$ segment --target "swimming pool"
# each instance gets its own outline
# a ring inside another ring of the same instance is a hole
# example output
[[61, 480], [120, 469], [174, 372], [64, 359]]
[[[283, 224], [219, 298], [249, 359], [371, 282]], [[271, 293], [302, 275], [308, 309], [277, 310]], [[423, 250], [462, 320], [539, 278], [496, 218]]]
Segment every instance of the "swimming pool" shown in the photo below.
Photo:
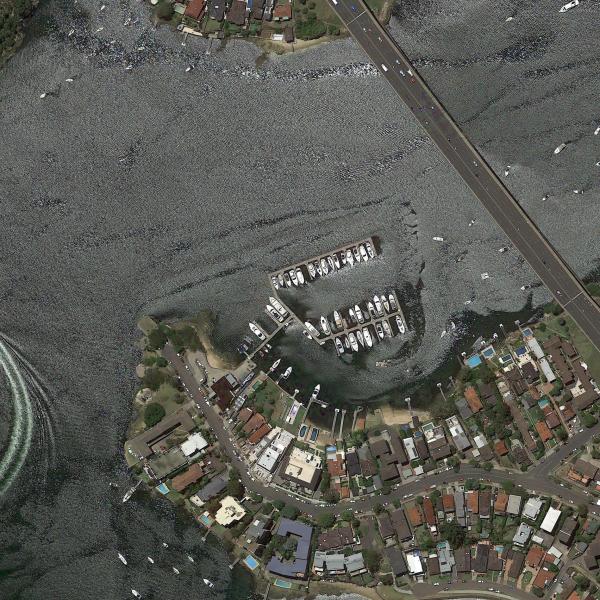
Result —
[[303, 438], [305, 437], [307, 430], [308, 429], [306, 425], [302, 425], [300, 428], [299, 432], [298, 437]]
[[281, 588], [286, 589], [291, 589], [292, 585], [291, 582], [289, 582], [279, 579], [274, 580], [274, 585]]
[[164, 495], [168, 494], [170, 490], [169, 489], [165, 483], [161, 483], [161, 484], [156, 487], [156, 488], [160, 493]]
[[317, 438], [319, 433], [319, 429], [315, 428], [314, 427], [310, 435], [310, 440], [313, 442], [315, 442]]
[[253, 570], [257, 568], [258, 564], [258, 562], [250, 555], [248, 555], [243, 561], [246, 566], [251, 570]]
[[466, 361], [468, 366], [473, 369], [482, 364], [482, 361], [479, 355], [477, 354], [470, 356]]

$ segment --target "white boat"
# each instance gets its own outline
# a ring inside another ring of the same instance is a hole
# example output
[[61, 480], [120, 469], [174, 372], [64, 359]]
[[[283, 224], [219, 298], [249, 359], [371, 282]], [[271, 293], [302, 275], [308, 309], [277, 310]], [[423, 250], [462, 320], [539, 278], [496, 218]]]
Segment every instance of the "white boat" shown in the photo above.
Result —
[[362, 324], [365, 320], [363, 315], [363, 311], [361, 309], [359, 305], [355, 305], [354, 309], [358, 322]]
[[196, 562], [195, 561], [193, 557], [191, 555], [187, 554], [186, 557], [187, 555], [188, 560], [192, 563]]
[[352, 331], [348, 335], [350, 345], [353, 351], [356, 352], [359, 350], [358, 343], [356, 337]]
[[268, 314], [275, 320], [280, 323], [283, 322], [284, 318], [269, 304], [267, 304], [265, 309], [267, 313]]
[[259, 327], [253, 322], [249, 322], [249, 327], [250, 329], [259, 339], [265, 341], [266, 337]]
[[441, 332], [440, 338], [442, 338], [446, 336], [447, 332], [445, 329]]
[[358, 248], [359, 247], [354, 247], [353, 250], [354, 257], [356, 261], [356, 262], [360, 262], [361, 258], [360, 252]]
[[355, 331], [356, 338], [357, 340], [362, 347], [365, 347], [365, 343], [363, 335], [360, 329], [359, 329]]
[[282, 379], [286, 379], [289, 377], [293, 370], [291, 366], [289, 366], [284, 372], [281, 377]]
[[336, 270], [341, 268], [341, 265], [338, 257], [337, 254], [333, 254], [333, 259]]
[[380, 299], [378, 295], [374, 295], [374, 299], [373, 297], [375, 308], [376, 310], [379, 315], [383, 315], [383, 311], [382, 306]]
[[272, 365], [269, 370], [269, 373], [271, 373], [275, 371], [278, 367], [281, 362], [281, 359], [277, 359]]
[[542, 198], [542, 201], [544, 201], [548, 200], [549, 196], [547, 193], [546, 196], [545, 194]]
[[369, 257], [364, 245], [361, 244], [359, 247], [359, 252], [361, 257], [364, 262], [368, 261]]
[[399, 308], [397, 308], [397, 304], [394, 296], [391, 292], [388, 296], [389, 301], [391, 309], [394, 311], [395, 311]]
[[290, 269], [289, 275], [293, 284], [293, 285], [297, 287], [299, 285], [299, 281], [296, 273], [297, 272], [292, 269], [291, 271]]
[[335, 271], [335, 264], [332, 257], [328, 255], [327, 260], [327, 261], [332, 272]]
[[340, 254], [341, 265], [344, 266], [347, 264], [347, 260], [346, 253], [343, 251], [341, 251]]
[[346, 253], [346, 258], [349, 265], [352, 266], [353, 266], [355, 261], [351, 249], [347, 249], [345, 255]]
[[374, 258], [375, 257], [375, 253], [371, 244], [369, 243], [371, 242], [366, 242], [365, 245], [367, 252], [370, 258]]
[[317, 260], [314, 264], [316, 272], [317, 272], [318, 276], [322, 276], [323, 274], [323, 273], [318, 261]]
[[343, 327], [343, 324], [341, 316], [341, 315], [337, 310], [333, 312], [333, 315], [336, 326], [340, 329], [344, 328]]
[[322, 331], [327, 335], [330, 335], [331, 331], [327, 319], [323, 316], [321, 316], [320, 321]]
[[511, 165], [507, 165], [505, 169], [504, 174], [506, 176], [508, 176], [509, 172], [511, 168]]
[[348, 312], [349, 314], [349, 320], [352, 322], [358, 322], [355, 312], [353, 308], [349, 308]]
[[277, 299], [273, 297], [269, 297], [270, 304], [271, 304], [280, 315], [284, 317], [287, 316], [287, 312], [283, 306]]
[[180, 573], [180, 572], [176, 567], [172, 566], [172, 571], [173, 569], [174, 574], [179, 575]]
[[335, 344], [338, 355], [340, 355], [344, 353], [344, 346], [340, 339], [339, 338], [335, 338]]
[[386, 312], [389, 313], [390, 313], [390, 305], [385, 295], [382, 295], [381, 297], [381, 301]]
[[205, 578], [204, 577], [203, 582], [209, 587], [214, 587], [214, 584], [209, 580]]
[[126, 558], [120, 553], [118, 553], [118, 557], [121, 562], [125, 565], [127, 565], [128, 564]]
[[347, 335], [345, 336], [344, 337], [344, 344], [346, 348], [346, 349], [350, 349], [350, 343]]
[[566, 143], [562, 143], [557, 147], [555, 148], [554, 153], [556, 155], [563, 151], [566, 147], [567, 145]]
[[396, 321], [400, 334], [404, 334], [406, 329], [405, 326], [405, 325], [400, 315], [396, 315]]
[[284, 278], [282, 273], [279, 273], [277, 277], [278, 277], [279, 286], [282, 288], [285, 287], [285, 283]]
[[393, 337], [393, 334], [390, 326], [387, 320], [383, 320], [382, 323], [385, 335], [386, 335], [389, 337]]
[[279, 284], [278, 280], [276, 276], [272, 276], [271, 278], [273, 286], [275, 289], [279, 289]]
[[569, 10], [579, 5], [579, 0], [572, 0], [572, 1], [562, 6], [559, 11], [561, 13], [567, 12]]
[[305, 283], [305, 279], [303, 274], [301, 270], [302, 269], [298, 267], [296, 270], [296, 274], [300, 285], [304, 285]]
[[376, 323], [375, 328], [378, 336], [382, 341], [384, 338], [384, 332], [381, 323]]
[[313, 400], [317, 398], [320, 391], [320, 384], [317, 384], [313, 390], [312, 396]]
[[167, 543], [166, 542], [162, 542], [162, 546], [165, 548], [168, 548], [169, 547]]
[[307, 320], [304, 324], [306, 328], [313, 336], [318, 337], [320, 336], [320, 332], [308, 321]]
[[283, 278], [286, 286], [291, 288], [292, 284], [289, 274], [286, 272], [283, 273]]
[[485, 272], [481, 274], [481, 278], [482, 280], [486, 280], [489, 279], [489, 274], [486, 272]]
[[600, 133], [600, 126], [596, 128], [594, 132], [594, 135], [599, 135]]
[[373, 346], [373, 342], [372, 337], [367, 326], [362, 329], [363, 336], [367, 346], [370, 348]]
[[133, 596], [137, 598], [141, 598], [141, 594], [136, 590], [135, 589], [131, 589], [131, 592]]
[[323, 258], [320, 260], [320, 264], [323, 275], [327, 275], [329, 272], [329, 268], [327, 262], [325, 258]]
[[147, 559], [150, 564], [155, 564], [155, 563], [154, 559], [149, 556], [147, 556]]
[[128, 501], [139, 486], [140, 485], [142, 480], [139, 480], [137, 483], [126, 492], [122, 500], [123, 504], [124, 503]]
[[374, 306], [372, 302], [369, 301], [367, 304], [367, 307], [370, 314], [373, 318], [376, 318], [378, 316]]
[[438, 236], [434, 236], [433, 239], [433, 241], [442, 242], [444, 241], [444, 237]]
[[316, 277], [316, 271], [314, 266], [312, 263], [308, 263], [307, 268], [308, 268], [309, 276], [312, 278], [310, 279], [315, 279]]

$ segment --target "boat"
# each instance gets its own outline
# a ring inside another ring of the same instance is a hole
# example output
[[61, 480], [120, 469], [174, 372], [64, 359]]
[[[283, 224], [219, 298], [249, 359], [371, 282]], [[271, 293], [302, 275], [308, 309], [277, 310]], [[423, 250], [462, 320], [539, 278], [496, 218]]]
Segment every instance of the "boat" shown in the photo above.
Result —
[[329, 268], [327, 262], [325, 258], [322, 258], [320, 261], [321, 268], [323, 275], [327, 275], [329, 272]]
[[351, 331], [348, 335], [350, 345], [353, 351], [356, 352], [359, 350], [358, 343], [355, 334]]
[[289, 274], [286, 272], [283, 273], [283, 278], [286, 286], [291, 288], [292, 284]]
[[299, 267], [297, 268], [296, 269], [296, 274], [300, 285], [304, 285], [305, 284], [305, 280], [304, 276], [300, 267]]
[[312, 263], [308, 263], [307, 266], [308, 271], [311, 278], [311, 279], [315, 279], [316, 277], [316, 271], [314, 266]]
[[370, 348], [373, 346], [373, 341], [370, 333], [368, 327], [364, 327], [362, 330], [363, 336], [367, 346]]
[[340, 252], [340, 257], [341, 265], [344, 266], [347, 264], [347, 260], [346, 253], [343, 251]]
[[284, 319], [281, 314], [280, 314], [269, 304], [267, 304], [265, 309], [267, 313], [268, 314], [275, 320], [281, 323]]
[[343, 327], [343, 324], [341, 316], [341, 314], [337, 310], [333, 312], [333, 315], [336, 326], [340, 329], [344, 328]]
[[312, 397], [314, 399], [316, 399], [320, 391], [320, 384], [317, 384], [313, 390]]
[[282, 272], [281, 274], [280, 272], [277, 277], [278, 279], [279, 285], [281, 288], [285, 287], [285, 283]]
[[569, 10], [579, 5], [579, 0], [573, 0], [568, 3], [562, 6], [559, 11], [561, 13], [567, 12]]
[[287, 379], [292, 372], [292, 368], [290, 365], [284, 372], [281, 377], [283, 379]]
[[281, 359], [277, 359], [272, 365], [269, 370], [269, 373], [271, 373], [275, 371], [278, 367], [281, 362]]
[[187, 554], [186, 557], [187, 555], [188, 560], [192, 563], [196, 562], [195, 561], [193, 557], [191, 555]]
[[276, 276], [272, 276], [271, 278], [272, 284], [275, 289], [279, 289], [279, 284], [278, 280]]
[[270, 303], [281, 316], [285, 317], [288, 313], [283, 306], [277, 299], [273, 297], [269, 297], [269, 299]]
[[372, 302], [369, 301], [367, 304], [368, 310], [370, 314], [373, 318], [376, 318], [378, 316], [374, 306]]
[[335, 271], [335, 264], [332, 257], [328, 255], [327, 260], [327, 261], [332, 272]]
[[381, 302], [378, 295], [374, 295], [373, 299], [374, 301], [375, 308], [377, 312], [379, 315], [383, 315], [383, 311]]
[[180, 573], [180, 572], [176, 567], [172, 566], [172, 571], [173, 569], [174, 574], [179, 575]]
[[444, 241], [444, 237], [440, 236], [435, 236], [431, 239], [433, 239], [433, 241], [442, 242]]
[[389, 313], [390, 313], [390, 305], [385, 295], [382, 295], [381, 297], [381, 301], [386, 312]]
[[600, 133], [600, 126], [596, 128], [594, 132], [594, 135], [599, 135]]
[[120, 553], [118, 553], [118, 557], [121, 562], [125, 565], [129, 564], [128, 563], [125, 557]]
[[388, 296], [389, 301], [391, 309], [394, 311], [398, 310], [398, 309], [395, 297], [394, 296], [391, 292]]
[[297, 276], [296, 271], [293, 269], [289, 271], [289, 273], [290, 277], [293, 284], [293, 285], [297, 287], [299, 284], [299, 280]]
[[349, 320], [352, 322], [358, 322], [355, 312], [353, 308], [349, 308], [348, 312], [349, 316]]
[[448, 331], [444, 329], [441, 333], [440, 336], [440, 338], [442, 338], [446, 336], [447, 332]]
[[253, 322], [249, 322], [249, 327], [253, 334], [254, 333], [260, 340], [264, 340], [267, 338], [257, 325]]
[[385, 335], [386, 335], [389, 337], [393, 337], [393, 334], [390, 326], [387, 320], [383, 320], [382, 323]]
[[167, 543], [166, 542], [162, 542], [162, 546], [165, 548], [168, 548], [169, 547]]
[[209, 587], [214, 587], [214, 584], [209, 580], [205, 578], [203, 578], [203, 582]]
[[320, 332], [308, 321], [307, 320], [304, 324], [309, 333], [316, 337], [320, 337]]
[[316, 272], [317, 272], [318, 276], [322, 276], [323, 274], [323, 273], [318, 261], [317, 260], [314, 264]]
[[354, 309], [358, 322], [362, 324], [365, 320], [363, 315], [363, 311], [361, 309], [359, 305], [355, 305]]
[[363, 335], [360, 329], [359, 329], [355, 331], [356, 338], [357, 340], [362, 347], [365, 347], [365, 343]]
[[331, 332], [329, 324], [327, 320], [324, 316], [321, 316], [320, 321], [322, 331], [327, 335], [330, 335]]
[[345, 251], [347, 261], [350, 266], [353, 266], [355, 261], [351, 249], [347, 249], [346, 252]]
[[139, 480], [137, 483], [126, 492], [122, 500], [123, 503], [126, 503], [131, 497], [141, 483], [142, 480]]
[[341, 267], [340, 261], [337, 255], [338, 254], [333, 254], [333, 258], [334, 264], [336, 269], [340, 269]]
[[561, 152], [566, 148], [567, 144], [566, 143], [562, 143], [557, 147], [555, 148], [554, 153], [555, 155], [560, 153]]
[[354, 247], [353, 250], [353, 252], [356, 262], [360, 262], [361, 258], [360, 252], [358, 248], [359, 247]]
[[406, 329], [405, 326], [405, 325], [400, 315], [396, 315], [396, 322], [400, 333], [403, 334], [404, 334]]
[[366, 242], [365, 245], [367, 252], [370, 258], [374, 258], [375, 257], [375, 253], [373, 248], [370, 242]]
[[344, 344], [346, 348], [346, 349], [350, 349], [350, 342], [347, 335], [345, 336], [344, 337]]
[[131, 592], [133, 596], [137, 598], [141, 598], [141, 594], [136, 590], [135, 589], [131, 589]]
[[359, 249], [360, 255], [363, 261], [368, 261], [369, 257], [364, 245], [360, 244]]
[[344, 346], [342, 342], [339, 338], [335, 338], [335, 345], [338, 355], [340, 355], [344, 353]]
[[382, 341], [384, 338], [384, 334], [383, 329], [381, 323], [376, 323], [375, 328], [378, 336]]
[[147, 556], [147, 559], [150, 564], [154, 564], [155, 563], [154, 559], [149, 556]]

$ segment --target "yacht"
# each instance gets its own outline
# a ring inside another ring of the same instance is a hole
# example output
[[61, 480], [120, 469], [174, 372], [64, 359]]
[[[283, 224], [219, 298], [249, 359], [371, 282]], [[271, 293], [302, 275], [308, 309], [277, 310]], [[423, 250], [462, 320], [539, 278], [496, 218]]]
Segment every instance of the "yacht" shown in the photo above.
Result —
[[384, 331], [385, 335], [386, 335], [389, 337], [393, 337], [392, 331], [390, 326], [387, 320], [383, 319], [382, 324]]
[[250, 329], [259, 339], [264, 341], [267, 338], [257, 325], [253, 322], [249, 322], [249, 327]]
[[389, 313], [390, 313], [390, 305], [385, 295], [383, 294], [381, 297], [381, 301], [386, 312]]
[[147, 556], [147, 559], [150, 564], [154, 564], [155, 563], [154, 559], [149, 556]]
[[360, 244], [359, 249], [360, 255], [363, 261], [368, 261], [369, 257], [364, 245]]
[[165, 548], [168, 548], [169, 547], [167, 543], [166, 542], [162, 542], [162, 546]]
[[358, 344], [355, 334], [351, 331], [348, 335], [348, 336], [352, 350], [356, 353], [359, 349]]
[[357, 329], [355, 333], [357, 340], [362, 347], [365, 347], [365, 342], [364, 337], [360, 329]]
[[404, 334], [406, 329], [405, 326], [405, 325], [400, 315], [396, 315], [396, 321], [400, 334]]
[[282, 288], [285, 287], [285, 283], [282, 272], [281, 274], [280, 272], [277, 277], [278, 278], [279, 286], [280, 287]]
[[376, 323], [375, 328], [378, 336], [382, 341], [384, 338], [384, 332], [381, 323]]
[[293, 285], [297, 287], [299, 285], [299, 281], [295, 270], [293, 268], [289, 273]]
[[324, 276], [328, 274], [329, 272], [329, 268], [327, 262], [325, 258], [322, 258], [320, 261], [321, 269]]
[[364, 323], [365, 319], [364, 320], [363, 312], [360, 307], [359, 305], [355, 305], [354, 310], [357, 319], [360, 324]]
[[314, 266], [312, 263], [308, 263], [307, 268], [308, 268], [309, 276], [312, 278], [310, 279], [315, 279], [316, 277], [316, 271]]
[[289, 275], [287, 272], [283, 272], [283, 277], [286, 287], [291, 287], [292, 285], [292, 283]]
[[269, 370], [269, 373], [271, 373], [275, 371], [278, 367], [281, 362], [281, 359], [277, 359], [271, 366]]
[[320, 337], [320, 332], [308, 321], [307, 320], [304, 324], [309, 333], [316, 337]]
[[272, 276], [271, 278], [272, 284], [275, 289], [279, 289], [279, 284], [278, 280], [276, 276]]
[[131, 497], [141, 483], [142, 480], [139, 480], [137, 483], [126, 492], [122, 500], [123, 503], [127, 502]]
[[341, 268], [341, 265], [338, 257], [337, 254], [333, 254], [333, 259], [336, 270]]
[[305, 280], [304, 276], [300, 267], [299, 267], [297, 268], [296, 269], [296, 274], [300, 285], [304, 285], [305, 284]]
[[343, 324], [342, 319], [340, 314], [337, 310], [333, 312], [333, 315], [336, 326], [340, 329], [344, 328], [343, 327]]
[[293, 369], [290, 365], [284, 372], [281, 376], [282, 379], [287, 379], [291, 374]]
[[353, 252], [356, 262], [360, 262], [361, 258], [361, 255], [359, 250], [358, 247], [355, 247], [351, 250], [353, 250]]
[[343, 251], [341, 251], [340, 254], [341, 265], [344, 266], [347, 264], [347, 260], [346, 253]]
[[317, 271], [318, 276], [322, 276], [323, 274], [319, 261], [315, 261], [314, 265], [315, 267], [316, 273]]
[[375, 253], [372, 246], [370, 242], [366, 242], [365, 245], [367, 252], [370, 258], [374, 258], [375, 257]]
[[141, 598], [141, 594], [136, 590], [135, 589], [131, 589], [131, 592], [133, 596], [137, 598]]
[[281, 303], [277, 299], [273, 297], [269, 297], [269, 299], [270, 303], [279, 314], [283, 317], [287, 316], [287, 312]]
[[118, 553], [118, 557], [121, 562], [125, 565], [127, 565], [128, 564], [126, 558], [120, 553]]
[[347, 263], [351, 266], [353, 266], [355, 261], [351, 249], [347, 249], [345, 254], [346, 254]]
[[349, 350], [350, 348], [350, 342], [348, 336], [344, 336], [344, 342], [345, 348]]
[[372, 317], [375, 318], [378, 316], [374, 306], [372, 302], [369, 301], [367, 304], [368, 310]]
[[209, 580], [205, 578], [204, 577], [203, 582], [209, 587], [214, 587], [214, 584]]
[[332, 257], [328, 255], [327, 259], [330, 269], [332, 272], [335, 271], [335, 264]]
[[173, 569], [174, 574], [179, 575], [180, 573], [180, 572], [176, 567], [172, 566], [172, 571]]
[[446, 336], [447, 334], [447, 330], [445, 329], [441, 332], [440, 337], [441, 338], [442, 338]]
[[320, 391], [320, 384], [317, 384], [314, 389], [312, 394], [312, 398], [315, 399], [316, 399]]
[[560, 8], [559, 12], [563, 13], [579, 5], [579, 0], [572, 0]]
[[368, 327], [364, 327], [362, 330], [363, 336], [367, 346], [370, 348], [373, 346], [373, 341], [370, 333]]
[[327, 320], [324, 316], [321, 316], [320, 321], [322, 331], [327, 335], [331, 335], [331, 332], [329, 324]]
[[191, 555], [187, 554], [186, 557], [187, 555], [188, 560], [192, 563], [196, 562], [195, 561], [193, 557]]
[[433, 239], [433, 241], [442, 242], [444, 241], [444, 237], [440, 236], [435, 236], [431, 239]]
[[391, 309], [394, 311], [397, 311], [398, 309], [396, 301], [394, 295], [391, 293], [389, 293], [388, 297]]
[[349, 320], [354, 323], [358, 322], [355, 312], [353, 308], [349, 308], [348, 312], [349, 316]]
[[335, 338], [335, 344], [338, 355], [340, 355], [344, 353], [344, 346], [342, 342], [339, 338]]
[[554, 153], [555, 155], [560, 153], [561, 152], [566, 148], [567, 144], [566, 143], [562, 143], [557, 147], [555, 148]]
[[375, 308], [377, 312], [379, 315], [383, 315], [383, 311], [382, 306], [380, 299], [378, 295], [374, 295], [373, 299], [374, 301]]
[[600, 133], [600, 126], [596, 128], [594, 132], [594, 135], [599, 135]]
[[270, 304], [266, 304], [266, 311], [272, 318], [278, 322], [282, 323], [284, 319], [281, 314], [279, 314]]

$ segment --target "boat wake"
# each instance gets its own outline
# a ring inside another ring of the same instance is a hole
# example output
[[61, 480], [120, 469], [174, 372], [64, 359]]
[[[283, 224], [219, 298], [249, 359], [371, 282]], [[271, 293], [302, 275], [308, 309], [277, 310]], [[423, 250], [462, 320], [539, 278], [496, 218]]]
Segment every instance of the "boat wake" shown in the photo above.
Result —
[[0, 333], [0, 367], [4, 374], [12, 402], [12, 420], [7, 447], [0, 460], [0, 497], [4, 495], [14, 482], [22, 469], [32, 446], [35, 430], [36, 444], [42, 450], [36, 458], [36, 464], [40, 471], [39, 477], [44, 483], [49, 471], [55, 464], [56, 454], [53, 424], [49, 408], [48, 394], [37, 371], [20, 352], [15, 343], [6, 336]]

